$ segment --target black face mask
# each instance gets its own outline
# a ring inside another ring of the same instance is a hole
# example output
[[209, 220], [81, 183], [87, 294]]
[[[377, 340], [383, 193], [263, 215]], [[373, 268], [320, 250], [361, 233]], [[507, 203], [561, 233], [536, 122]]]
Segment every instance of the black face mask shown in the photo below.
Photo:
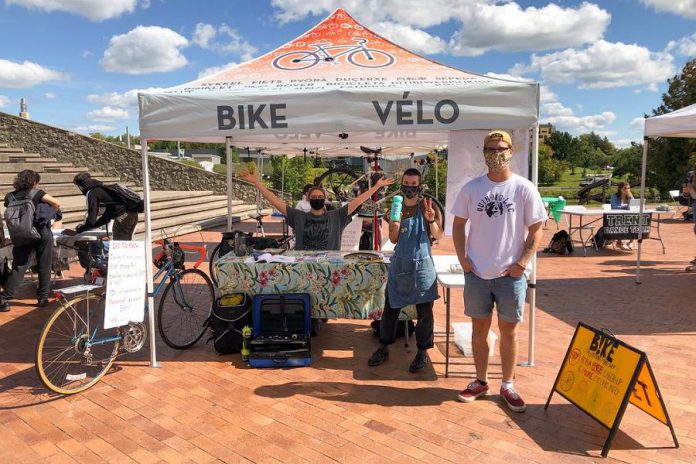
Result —
[[420, 194], [421, 192], [421, 187], [419, 186], [410, 186], [404, 185], [402, 184], [400, 189], [403, 194], [406, 198], [411, 199]]
[[320, 210], [324, 208], [325, 204], [325, 199], [310, 199], [309, 202], [312, 209], [316, 210]]

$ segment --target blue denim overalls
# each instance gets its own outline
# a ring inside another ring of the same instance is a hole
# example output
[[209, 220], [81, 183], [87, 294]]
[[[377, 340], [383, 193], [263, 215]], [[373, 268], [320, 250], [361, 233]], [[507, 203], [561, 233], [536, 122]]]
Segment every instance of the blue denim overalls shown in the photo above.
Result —
[[423, 303], [436, 300], [439, 296], [437, 291], [436, 276], [427, 228], [419, 204], [416, 214], [411, 218], [402, 219], [400, 226], [399, 235], [394, 254], [391, 258], [388, 272], [387, 291], [390, 307], [395, 308], [401, 308], [407, 305]]

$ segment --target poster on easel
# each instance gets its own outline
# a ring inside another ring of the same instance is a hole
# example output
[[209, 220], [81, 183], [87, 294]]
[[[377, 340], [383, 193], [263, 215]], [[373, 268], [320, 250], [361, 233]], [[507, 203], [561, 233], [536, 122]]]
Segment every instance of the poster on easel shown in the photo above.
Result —
[[108, 329], [125, 325], [131, 322], [140, 322], [144, 321], [145, 296], [146, 292], [145, 243], [141, 241], [123, 241], [111, 240], [109, 244], [108, 276], [106, 290], [105, 306], [104, 329]]
[[555, 391], [605, 427], [610, 431], [601, 453], [603, 457], [607, 456], [613, 439], [617, 432], [627, 405], [632, 404], [669, 427], [675, 446], [679, 447], [677, 439], [664, 402], [647, 357], [645, 353], [623, 342], [604, 330], [599, 330], [579, 322], [563, 361], [545, 406], [546, 410]]

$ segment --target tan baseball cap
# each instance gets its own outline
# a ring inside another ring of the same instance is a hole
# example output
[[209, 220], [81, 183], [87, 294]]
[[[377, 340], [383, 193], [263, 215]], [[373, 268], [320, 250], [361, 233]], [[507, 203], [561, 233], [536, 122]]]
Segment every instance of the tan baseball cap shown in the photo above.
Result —
[[509, 148], [513, 148], [513, 145], [511, 137], [507, 132], [500, 130], [493, 130], [485, 137], [484, 142], [484, 146], [488, 144], [490, 140], [494, 140], [499, 139], [503, 140], [508, 146]]

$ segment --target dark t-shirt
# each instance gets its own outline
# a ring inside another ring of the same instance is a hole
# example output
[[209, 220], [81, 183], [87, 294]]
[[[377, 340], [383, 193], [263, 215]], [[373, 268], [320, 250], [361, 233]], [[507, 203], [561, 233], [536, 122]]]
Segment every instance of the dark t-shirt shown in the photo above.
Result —
[[[32, 201], [34, 204], [35, 209], [46, 194], [46, 192], [42, 190], [36, 189]], [[31, 190], [16, 191], [10, 192], [18, 199], [26, 198]], [[7, 207], [9, 203], [8, 197], [6, 194], [4, 201], [4, 206]]]
[[350, 221], [347, 212], [348, 206], [345, 205], [340, 208], [328, 211], [324, 215], [318, 216], [290, 207], [287, 208], [287, 222], [289, 226], [295, 230], [296, 250], [340, 250], [341, 240], [343, 230]]

